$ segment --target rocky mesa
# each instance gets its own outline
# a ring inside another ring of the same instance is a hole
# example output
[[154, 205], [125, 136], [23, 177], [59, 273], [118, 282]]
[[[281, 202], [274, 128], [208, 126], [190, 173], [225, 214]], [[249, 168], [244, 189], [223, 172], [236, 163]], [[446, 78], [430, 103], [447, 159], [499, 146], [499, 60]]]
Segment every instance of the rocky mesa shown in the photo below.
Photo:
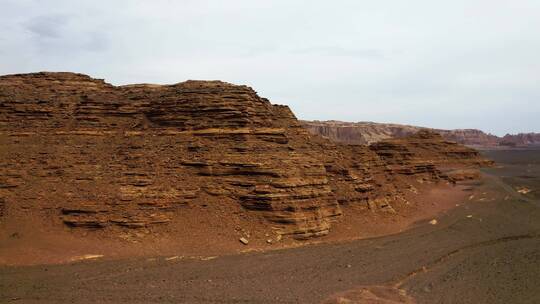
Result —
[[422, 127], [406, 125], [386, 123], [362, 122], [322, 121], [302, 121], [302, 123], [311, 133], [323, 136], [334, 141], [349, 144], [369, 144], [384, 140], [391, 138], [400, 138], [412, 135], [422, 130], [430, 130], [440, 134], [446, 139], [465, 145], [481, 148], [514, 147], [525, 147], [529, 146], [540, 145], [540, 133], [532, 133], [508, 134], [503, 137], [499, 137], [476, 129], [457, 129], [453, 130], [433, 129]]
[[286, 106], [272, 104], [249, 87], [217, 81], [188, 81], [171, 85], [139, 85], [115, 86], [82, 74], [41, 72], [37, 73], [0, 76], [0, 139], [1, 143], [0, 192], [0, 227], [12, 227], [20, 222], [30, 221], [35, 229], [98, 233], [110, 238], [130, 230], [162, 235], [190, 234], [187, 224], [198, 220], [190, 210], [196, 208], [203, 210], [198, 216], [213, 216], [208, 222], [225, 228], [246, 221], [272, 229], [277, 235], [302, 239], [328, 234], [333, 224], [346, 214], [349, 206], [369, 212], [397, 213], [406, 200], [406, 193], [421, 183], [455, 182], [458, 177], [447, 174], [457, 168], [475, 168], [491, 164], [474, 150], [443, 138], [439, 134], [425, 130], [404, 138], [381, 141], [372, 145], [342, 145], [309, 133]]

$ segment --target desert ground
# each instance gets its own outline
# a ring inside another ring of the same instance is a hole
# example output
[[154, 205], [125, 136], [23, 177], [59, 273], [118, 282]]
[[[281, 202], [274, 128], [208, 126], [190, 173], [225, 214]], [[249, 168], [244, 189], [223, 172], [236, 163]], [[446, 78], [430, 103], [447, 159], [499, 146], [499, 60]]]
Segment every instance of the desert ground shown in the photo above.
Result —
[[403, 232], [374, 238], [310, 245], [298, 248], [207, 257], [158, 256], [106, 260], [96, 259], [56, 265], [4, 266], [0, 267], [0, 302], [5, 303], [401, 303], [540, 303], [540, 149], [484, 151], [485, 155], [498, 163], [495, 167], [483, 170], [484, 178], [462, 186], [459, 191], [466, 192], [465, 198], [453, 208], [440, 213], [434, 218], [420, 220]]

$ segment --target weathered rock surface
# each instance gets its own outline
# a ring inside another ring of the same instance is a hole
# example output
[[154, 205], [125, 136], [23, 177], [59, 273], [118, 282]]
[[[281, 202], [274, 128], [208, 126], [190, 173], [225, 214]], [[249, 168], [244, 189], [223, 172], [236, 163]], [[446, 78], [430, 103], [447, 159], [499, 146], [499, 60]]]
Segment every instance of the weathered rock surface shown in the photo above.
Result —
[[40, 73], [35, 74], [4, 76], [0, 78], [0, 126], [2, 134], [2, 161], [6, 164], [0, 171], [3, 180], [2, 197], [9, 205], [31, 208], [51, 207], [69, 227], [102, 228], [113, 226], [140, 228], [169, 222], [184, 206], [194, 200], [198, 203], [214, 200], [235, 200], [249, 210], [256, 210], [272, 222], [281, 224], [281, 232], [305, 237], [327, 233], [330, 219], [340, 214], [340, 209], [331, 192], [323, 163], [294, 147], [304, 142], [307, 136], [286, 107], [273, 106], [266, 100], [259, 98], [251, 88], [214, 81], [191, 81], [169, 86], [140, 85], [116, 87], [84, 75], [65, 73]]
[[189, 81], [172, 85], [133, 85], [116, 87], [85, 75], [69, 73], [35, 73], [0, 76], [0, 137], [2, 166], [0, 170], [0, 217], [33, 212], [54, 223], [60, 222], [73, 229], [107, 230], [124, 229], [148, 229], [182, 219], [183, 209], [193, 205], [221, 204], [240, 204], [245, 211], [257, 214], [281, 234], [304, 238], [327, 234], [333, 221], [342, 215], [342, 204], [357, 204], [373, 211], [393, 212], [392, 203], [401, 199], [400, 193], [409, 188], [413, 181], [435, 182], [441, 179], [449, 179], [437, 167], [454, 165], [474, 167], [486, 164], [474, 150], [444, 140], [436, 134], [423, 132], [408, 139], [394, 140], [370, 146], [356, 145], [344, 146], [309, 134], [286, 106], [273, 105], [250, 88], [217, 81]]

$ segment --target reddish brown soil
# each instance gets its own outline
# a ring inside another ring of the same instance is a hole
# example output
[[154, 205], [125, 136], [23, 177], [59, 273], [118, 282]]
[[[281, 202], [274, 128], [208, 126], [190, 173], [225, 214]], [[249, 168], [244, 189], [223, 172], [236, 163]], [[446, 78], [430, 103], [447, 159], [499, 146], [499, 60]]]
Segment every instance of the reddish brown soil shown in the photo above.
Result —
[[[86, 255], [102, 255], [101, 259], [118, 259], [141, 256], [156, 256], [212, 257], [243, 252], [272, 250], [328, 242], [339, 242], [398, 233], [407, 229], [420, 222], [425, 222], [458, 205], [470, 195], [469, 186], [440, 184], [436, 186], [431, 185], [420, 187], [421, 194], [410, 193], [407, 198], [411, 203], [394, 206], [397, 213], [393, 214], [371, 212], [354, 206], [344, 206], [344, 216], [334, 224], [330, 234], [313, 240], [278, 239], [278, 235], [266, 226], [262, 219], [244, 212], [236, 219], [220, 216], [224, 212], [208, 206], [204, 208], [185, 208], [186, 218], [192, 221], [169, 227], [173, 231], [184, 231], [184, 233], [167, 233], [157, 234], [148, 232], [135, 236], [119, 230], [118, 237], [104, 235], [98, 231], [77, 231], [61, 226], [54, 228], [36, 230], [36, 227], [45, 227], [36, 223], [40, 217], [32, 217], [7, 222], [4, 230], [0, 232], [1, 245], [0, 264], [17, 265], [63, 263], [81, 259]], [[250, 236], [248, 245], [241, 244], [238, 239], [245, 234]]]
[[345, 216], [342, 222], [338, 223], [332, 231], [336, 232], [324, 238], [335, 240], [345, 240], [361, 238], [368, 238], [397, 233], [409, 229], [420, 222], [424, 223], [437, 217], [449, 210], [459, 205], [471, 195], [470, 192], [471, 187], [467, 185], [460, 185], [454, 186], [442, 184], [434, 186], [433, 185], [421, 187], [421, 191], [419, 195], [410, 194], [408, 197], [409, 204], [400, 206], [398, 210], [397, 214], [367, 214], [358, 210], [354, 210], [354, 206], [345, 209], [349, 216]]

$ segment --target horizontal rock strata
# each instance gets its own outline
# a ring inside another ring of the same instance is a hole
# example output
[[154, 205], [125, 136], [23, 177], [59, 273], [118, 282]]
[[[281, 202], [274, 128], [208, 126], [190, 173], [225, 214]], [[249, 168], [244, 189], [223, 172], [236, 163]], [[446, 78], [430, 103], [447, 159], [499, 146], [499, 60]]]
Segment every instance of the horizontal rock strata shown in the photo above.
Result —
[[320, 121], [301, 121], [305, 128], [309, 130], [312, 134], [320, 135], [333, 141], [349, 144], [369, 144], [393, 138], [401, 138], [410, 136], [422, 130], [432, 131], [440, 134], [447, 140], [470, 146], [483, 148], [506, 147], [523, 147], [540, 145], [540, 133], [532, 133], [508, 134], [503, 137], [499, 137], [476, 129], [457, 129], [451, 130], [435, 129], [406, 125], [386, 123], [362, 122]]
[[0, 218], [21, 209], [39, 213], [54, 222], [58, 221], [73, 229], [105, 230], [150, 228], [181, 219], [183, 210], [191, 205], [234, 203], [264, 219], [281, 234], [304, 238], [327, 234], [333, 221], [340, 217], [344, 204], [359, 204], [367, 209], [393, 212], [391, 203], [408, 187], [407, 179], [434, 181], [444, 178], [436, 165], [455, 163], [476, 166], [484, 164], [474, 151], [425, 133], [412, 138], [366, 146], [343, 146], [309, 134], [286, 106], [273, 105], [250, 88], [217, 81], [189, 81], [172, 85], [133, 85], [116, 87], [85, 75], [69, 73], [35, 73], [0, 76], [0, 133], [2, 166], [0, 170]]

